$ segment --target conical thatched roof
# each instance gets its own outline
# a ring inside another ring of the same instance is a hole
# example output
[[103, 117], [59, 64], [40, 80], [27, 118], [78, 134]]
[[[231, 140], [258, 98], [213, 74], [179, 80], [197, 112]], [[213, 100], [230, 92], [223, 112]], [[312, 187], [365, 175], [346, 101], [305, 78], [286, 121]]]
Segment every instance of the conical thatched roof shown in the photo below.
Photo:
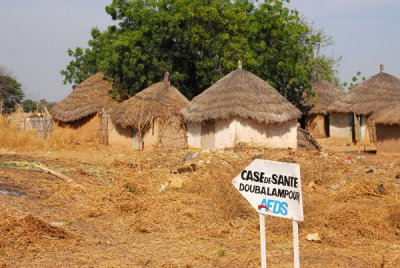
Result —
[[118, 105], [111, 115], [114, 122], [124, 127], [130, 126], [136, 128], [136, 129], [143, 128], [154, 118], [159, 117], [163, 117], [173, 115], [178, 115], [180, 110], [189, 102], [187, 98], [180, 93], [178, 89], [171, 85], [168, 79], [168, 75], [167, 73], [163, 81], [154, 84], [138, 93], [134, 96]]
[[323, 80], [317, 80], [312, 82], [312, 89], [315, 94], [314, 96], [308, 96], [306, 93], [302, 101], [302, 105], [307, 114], [324, 114], [328, 113], [329, 109], [335, 101], [340, 101], [344, 98], [346, 93], [333, 84], [327, 81]]
[[370, 114], [400, 101], [400, 80], [392, 75], [383, 72], [383, 68], [381, 65], [381, 72], [373, 76], [357, 86], [348, 93], [343, 102], [336, 102], [331, 110], [339, 112], [354, 112], [358, 114]]
[[200, 122], [212, 119], [225, 119], [234, 116], [239, 116], [243, 118], [249, 118], [259, 122], [272, 123], [281, 123], [297, 119], [301, 116], [301, 112], [284, 98], [278, 91], [273, 88], [260, 78], [250, 72], [240, 69], [238, 69], [225, 76], [192, 100], [191, 103], [184, 107], [182, 113], [186, 121], [191, 122]]
[[109, 93], [112, 89], [112, 85], [108, 83], [103, 73], [97, 73], [82, 82], [65, 98], [54, 106], [51, 111], [53, 118], [62, 122], [70, 122], [75, 121], [87, 116], [100, 112], [104, 109], [108, 110], [111, 108], [114, 102]]
[[377, 112], [373, 113], [372, 117], [375, 123], [390, 125], [400, 124], [400, 102], [396, 104], [392, 105]]

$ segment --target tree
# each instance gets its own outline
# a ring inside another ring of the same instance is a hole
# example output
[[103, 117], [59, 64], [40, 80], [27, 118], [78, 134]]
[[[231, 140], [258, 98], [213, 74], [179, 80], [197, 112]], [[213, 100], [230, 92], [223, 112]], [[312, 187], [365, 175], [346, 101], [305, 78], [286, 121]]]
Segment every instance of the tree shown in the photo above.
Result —
[[357, 71], [356, 75], [352, 77], [352, 81], [350, 82], [344, 82], [342, 85], [343, 88], [348, 90], [349, 91], [356, 87], [358, 84], [366, 80], [366, 77], [362, 76], [361, 75], [361, 71]]
[[25, 113], [32, 112], [38, 111], [37, 110], [37, 103], [34, 101], [30, 99], [25, 99], [22, 103], [23, 110]]
[[0, 69], [0, 99], [3, 103], [3, 109], [10, 111], [14, 111], [15, 109], [16, 104], [17, 104], [21, 103], [24, 97], [24, 94], [21, 88], [21, 84], [6, 71], [4, 67]]
[[173, 83], [189, 98], [196, 96], [218, 79], [237, 68], [237, 61], [241, 60], [247, 70], [251, 71], [268, 82], [294, 103], [298, 103], [303, 91], [310, 89], [310, 80], [323, 71], [334, 75], [334, 60], [317, 55], [316, 51], [327, 43], [327, 39], [321, 31], [316, 31], [301, 18], [298, 11], [289, 9], [286, 5], [287, 0], [268, 0], [256, 5], [252, 1], [244, 0], [155, 0], [151, 1], [139, 0], [115, 0], [106, 8], [106, 12], [119, 24], [110, 26], [103, 32], [96, 28], [92, 29], [92, 38], [87, 49], [77, 48], [67, 52], [73, 59], [61, 73], [65, 83], [79, 83], [92, 74], [98, 71], [105, 73], [115, 85], [115, 97], [123, 99], [162, 79], [164, 72], [169, 71]]
[[40, 113], [44, 113], [44, 108], [45, 106], [47, 110], [48, 103], [46, 99], [40, 99], [37, 103], [37, 108]]

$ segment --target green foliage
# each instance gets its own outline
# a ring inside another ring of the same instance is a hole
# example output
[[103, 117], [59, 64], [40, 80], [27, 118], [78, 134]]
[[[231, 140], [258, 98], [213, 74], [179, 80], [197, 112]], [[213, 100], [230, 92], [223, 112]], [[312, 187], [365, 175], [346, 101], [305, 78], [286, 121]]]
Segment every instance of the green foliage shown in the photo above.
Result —
[[316, 51], [327, 43], [327, 39], [321, 31], [316, 31], [301, 18], [298, 11], [289, 9], [286, 5], [287, 0], [267, 0], [257, 4], [247, 0], [201, 0], [154, 0], [150, 1], [138, 0], [115, 0], [106, 8], [106, 12], [119, 24], [110, 27], [102, 32], [96, 28], [91, 30], [92, 38], [87, 49], [77, 48], [67, 52], [73, 59], [61, 73], [65, 83], [79, 83], [90, 75], [98, 71], [104, 72], [115, 85], [115, 97], [123, 99], [162, 79], [164, 72], [169, 71], [173, 83], [189, 98], [196, 96], [218, 79], [235, 69], [239, 59], [244, 63], [244, 68], [254, 73], [267, 81], [293, 102], [298, 103], [302, 92], [310, 88], [310, 79], [321, 74], [334, 79], [334, 60], [317, 55]]
[[36, 112], [45, 113], [44, 107], [46, 107], [46, 108], [49, 112], [51, 109], [55, 104], [56, 103], [51, 103], [49, 102], [45, 99], [41, 99], [38, 101], [37, 102], [30, 99], [25, 99], [22, 103], [22, 105], [24, 112]]
[[22, 169], [36, 170], [40, 170], [39, 165], [40, 167], [40, 163], [36, 162], [31, 163], [33, 162], [19, 161], [8, 161], [0, 163], [1, 166], [4, 166], [9, 168]]
[[0, 101], [3, 101], [3, 109], [10, 111], [14, 111], [16, 104], [17, 104], [21, 103], [24, 98], [24, 94], [21, 88], [21, 84], [14, 78], [9, 74], [8, 75], [4, 68], [0, 68]]
[[343, 88], [349, 90], [349, 91], [356, 87], [358, 84], [366, 80], [366, 77], [360, 75], [362, 74], [361, 71], [357, 71], [356, 75], [352, 77], [352, 81], [350, 82], [344, 82], [342, 85]]
[[37, 111], [37, 103], [34, 101], [30, 99], [25, 99], [22, 103], [23, 111], [27, 113], [29, 112], [33, 112]]
[[225, 257], [226, 255], [226, 250], [224, 249], [220, 249], [218, 252], [218, 256], [221, 257]]
[[137, 191], [135, 188], [128, 187], [126, 188], [128, 192], [129, 192], [133, 195], [137, 195], [138, 192]]

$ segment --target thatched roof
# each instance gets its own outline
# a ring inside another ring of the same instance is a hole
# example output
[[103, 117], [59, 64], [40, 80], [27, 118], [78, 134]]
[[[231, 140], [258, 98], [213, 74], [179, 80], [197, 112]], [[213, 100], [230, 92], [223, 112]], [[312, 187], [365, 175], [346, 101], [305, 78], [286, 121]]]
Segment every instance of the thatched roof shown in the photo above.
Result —
[[400, 101], [400, 80], [392, 75], [383, 72], [383, 66], [381, 66], [381, 72], [373, 76], [357, 86], [348, 93], [343, 102], [336, 102], [333, 106], [332, 110], [338, 112], [354, 112], [358, 114], [370, 114]]
[[112, 90], [112, 85], [107, 81], [105, 76], [101, 73], [97, 73], [82, 82], [65, 98], [54, 106], [51, 111], [53, 118], [62, 122], [70, 122], [75, 121], [87, 116], [100, 112], [104, 109], [108, 110], [111, 108], [114, 102], [109, 92]]
[[400, 125], [400, 103], [397, 103], [372, 114], [372, 119], [373, 119], [375, 123], [390, 125]]
[[281, 123], [297, 119], [301, 116], [301, 112], [284, 98], [278, 91], [273, 88], [260, 78], [253, 74], [245, 70], [239, 68], [225, 76], [192, 100], [182, 111], [183, 116], [187, 122], [200, 122], [213, 119], [224, 119], [235, 116], [252, 119], [259, 122], [272, 123]]
[[309, 96], [305, 94], [302, 101], [302, 105], [307, 114], [324, 114], [328, 113], [329, 107], [336, 101], [340, 101], [344, 98], [346, 93], [333, 84], [327, 81], [323, 80], [317, 80], [312, 82], [312, 89], [315, 94], [314, 96]]
[[123, 127], [131, 126], [137, 129], [143, 129], [153, 118], [160, 117], [164, 117], [174, 115], [179, 115], [180, 110], [189, 102], [187, 98], [180, 93], [178, 89], [171, 85], [168, 79], [168, 72], [165, 76], [163, 81], [156, 83], [138, 93], [134, 96], [118, 105], [111, 115], [113, 121]]

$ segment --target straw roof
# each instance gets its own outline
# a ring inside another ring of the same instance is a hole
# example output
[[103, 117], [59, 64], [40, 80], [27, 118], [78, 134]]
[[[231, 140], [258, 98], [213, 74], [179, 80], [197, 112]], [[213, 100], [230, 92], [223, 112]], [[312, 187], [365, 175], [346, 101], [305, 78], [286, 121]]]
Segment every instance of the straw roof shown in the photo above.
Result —
[[302, 105], [308, 114], [327, 114], [330, 106], [336, 101], [340, 101], [344, 98], [346, 93], [333, 84], [327, 81], [323, 80], [317, 80], [312, 82], [312, 89], [315, 94], [314, 96], [308, 96], [306, 93], [302, 101]]
[[112, 120], [123, 127], [131, 126], [137, 129], [142, 129], [156, 117], [167, 117], [173, 115], [179, 115], [179, 111], [189, 102], [187, 98], [180, 93], [178, 89], [171, 85], [168, 79], [170, 74], [166, 73], [163, 81], [154, 84], [138, 93], [134, 96], [118, 105], [111, 114]]
[[207, 120], [216, 119], [226, 119], [233, 116], [252, 119], [258, 122], [273, 123], [281, 123], [297, 119], [301, 116], [301, 112], [284, 98], [278, 91], [273, 88], [260, 78], [253, 74], [240, 68], [233, 71], [218, 81], [192, 100], [193, 101], [182, 109], [182, 113], [186, 121], [197, 123]]
[[75, 121], [87, 116], [100, 112], [104, 109], [110, 109], [112, 106], [114, 101], [109, 93], [112, 89], [112, 85], [108, 83], [104, 74], [99, 72], [80, 83], [68, 96], [54, 106], [51, 111], [53, 118], [62, 122], [70, 122]]
[[400, 103], [397, 104], [393, 105], [392, 105], [379, 111], [372, 114], [372, 119], [373, 119], [375, 123], [381, 124], [392, 125], [400, 125]]
[[335, 102], [332, 109], [333, 111], [342, 112], [354, 112], [358, 114], [370, 114], [400, 101], [400, 80], [392, 75], [383, 72], [383, 66], [381, 66], [381, 72], [373, 76], [357, 86], [348, 93], [343, 102]]

